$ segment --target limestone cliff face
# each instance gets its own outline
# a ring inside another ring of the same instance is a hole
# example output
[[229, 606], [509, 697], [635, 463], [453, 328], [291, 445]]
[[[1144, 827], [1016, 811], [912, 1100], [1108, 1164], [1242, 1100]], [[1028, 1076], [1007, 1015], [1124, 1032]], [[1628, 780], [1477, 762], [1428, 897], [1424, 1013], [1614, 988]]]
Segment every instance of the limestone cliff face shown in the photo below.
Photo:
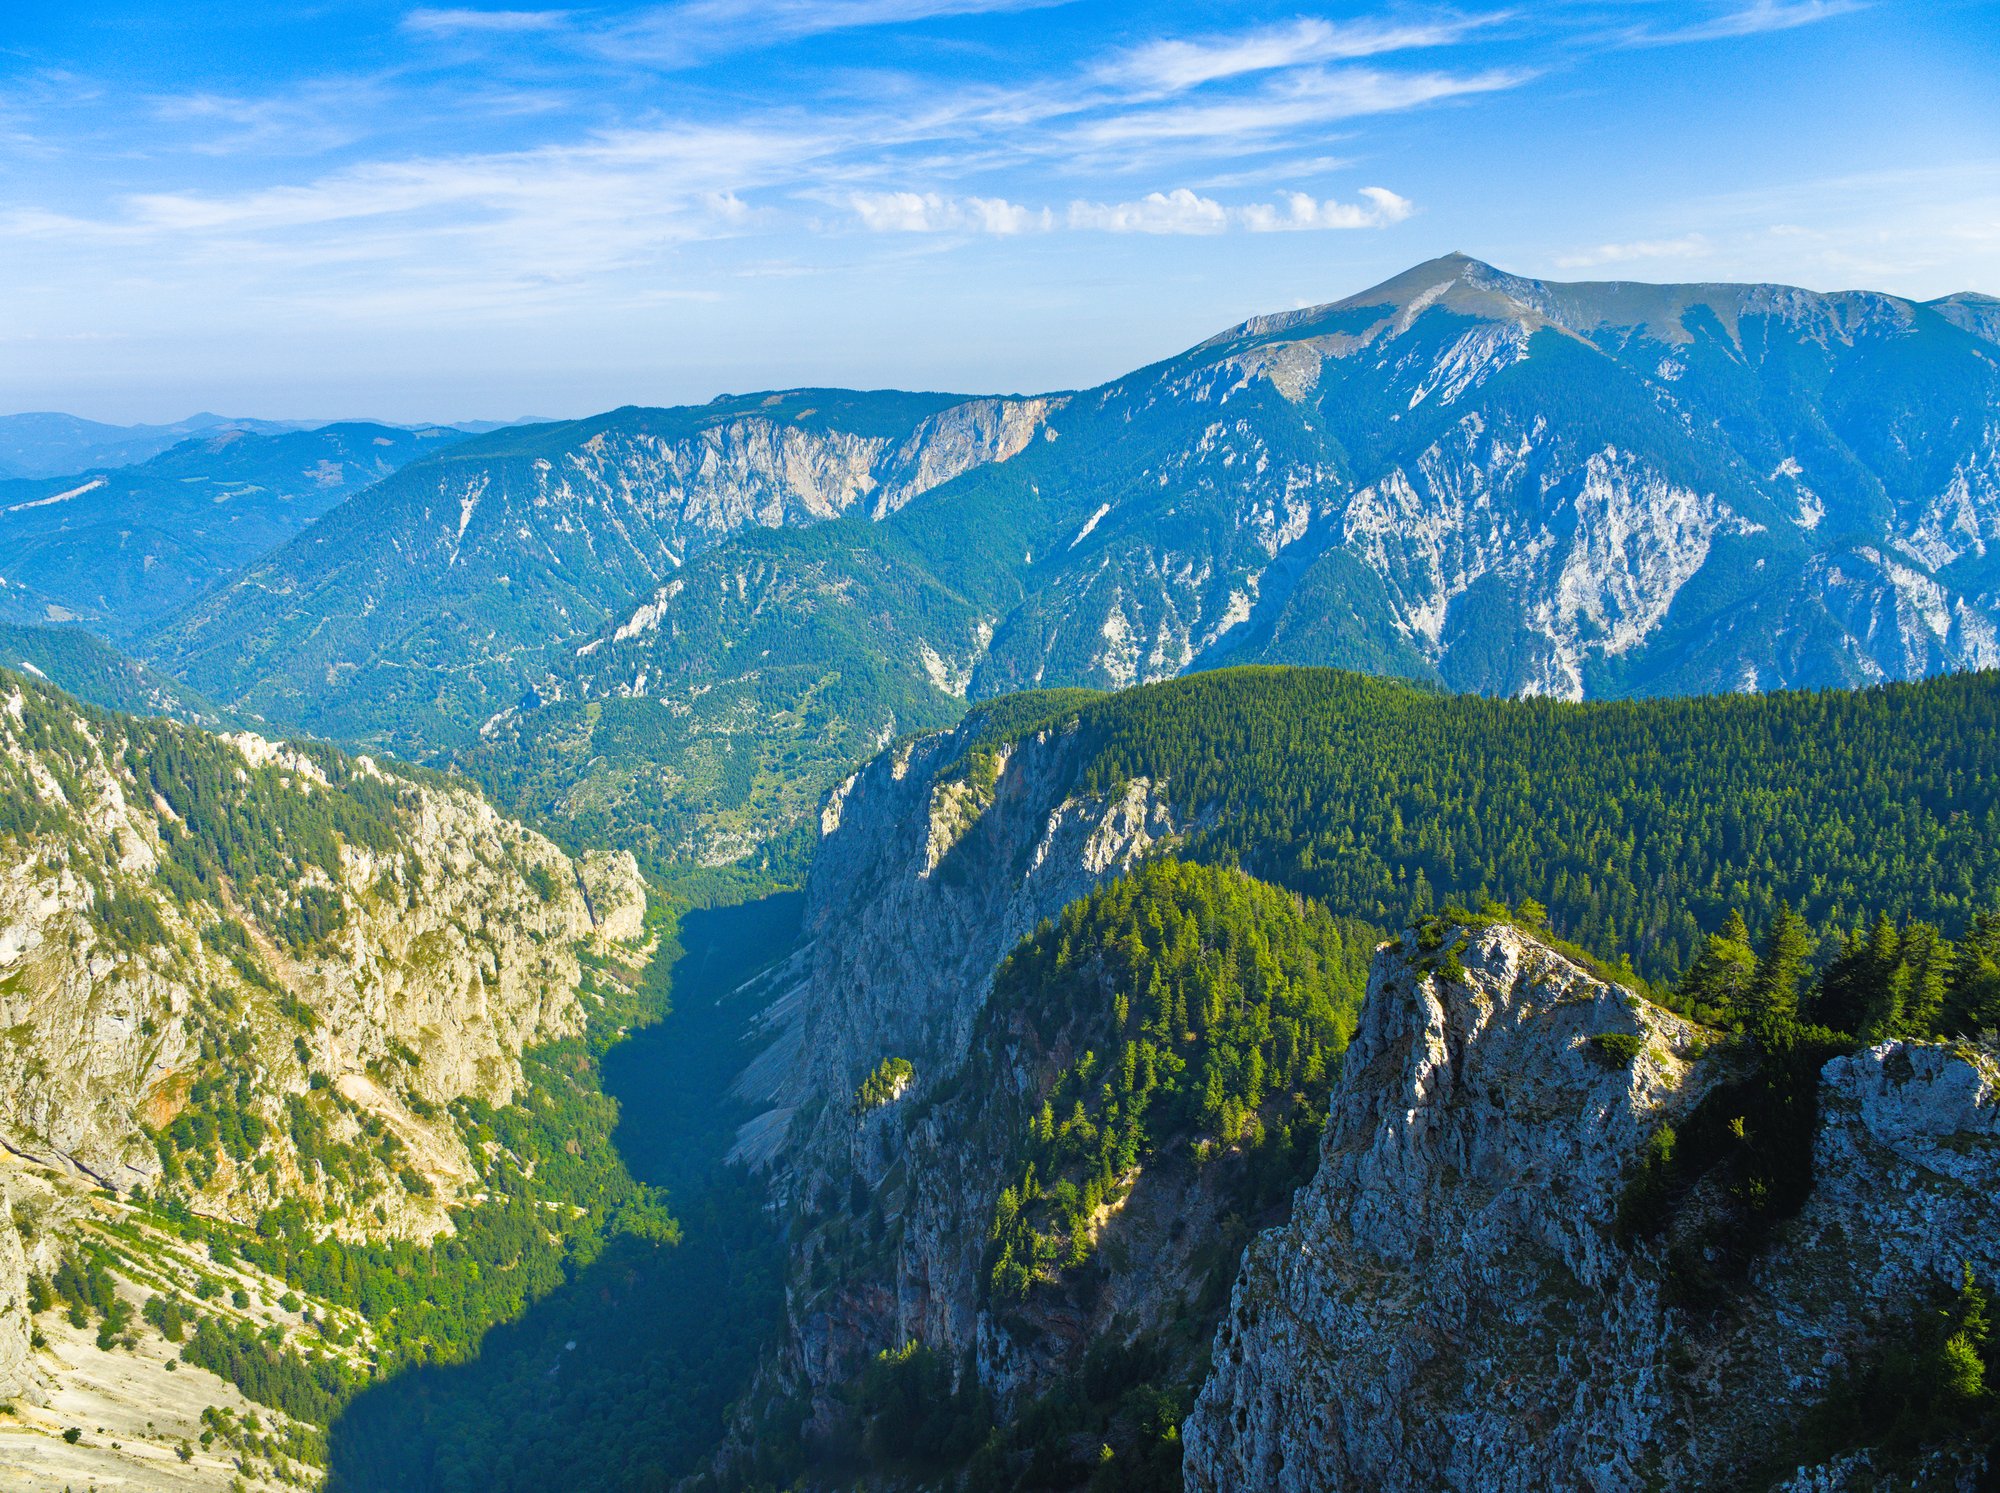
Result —
[[885, 463], [871, 512], [878, 520], [926, 492], [983, 464], [1011, 460], [1046, 430], [1048, 418], [1066, 402], [1059, 396], [1020, 399], [978, 399], [955, 405], [922, 422]]
[[788, 1022], [774, 1045], [747, 1074], [743, 1091], [790, 1110], [808, 1107], [793, 1142], [794, 1171], [817, 1153], [870, 1149], [850, 1136], [844, 1106], [867, 1073], [885, 1057], [903, 1057], [916, 1065], [910, 1103], [958, 1068], [999, 960], [1039, 921], [1176, 835], [1170, 814], [1150, 784], [1137, 780], [1109, 798], [1072, 795], [1071, 786], [1086, 748], [1078, 733], [1045, 732], [1000, 752], [989, 782], [962, 769], [969, 728], [920, 739], [878, 757], [831, 794], [822, 814], [823, 834], [807, 885], [804, 951], [784, 1010]]
[[[1074, 398], [1062, 438], [1094, 454], [1065, 535], [1038, 553], [1034, 598], [1002, 618], [972, 686], [976, 696], [1041, 682], [1125, 686], [1230, 661], [1333, 663], [1441, 678], [1458, 689], [1573, 698], [1874, 682], [2000, 662], [2000, 618], [1989, 586], [1959, 579], [2000, 535], [2000, 449], [1993, 426], [1992, 308], [1960, 298], [1925, 306], [1875, 294], [1820, 295], [1774, 286], [1563, 284], [1529, 280], [1453, 254], [1334, 304], [1249, 321], [1184, 354]], [[1954, 378], [1976, 394], [1958, 420], [1912, 419], [1903, 444], [1882, 438], [1883, 421], [1823, 399], [1807, 414], [1791, 378], [1801, 359], [1829, 369], [1934, 355], [1961, 370]], [[1722, 412], [1738, 377], [1760, 384], [1769, 420], [1753, 431]], [[1044, 469], [1039, 490], [1058, 493], [1071, 474]], [[1771, 618], [1753, 645], [1747, 615]], [[1825, 451], [1805, 431], [1839, 432]], [[1105, 429], [1119, 457], [1098, 457]]]
[[[1495, 926], [1472, 936], [1461, 979], [1445, 979], [1397, 953], [1378, 958], [1361, 1027], [1335, 1090], [1318, 1175], [1298, 1196], [1291, 1223], [1250, 1246], [1199, 1402], [1184, 1430], [1187, 1486], [1196, 1490], [1609, 1489], [1704, 1482], [1754, 1465], [1839, 1372], [1880, 1338], [1885, 1311], [1950, 1284], [1967, 1259], [1985, 1276], [2000, 1265], [2000, 1070], [1984, 1052], [1892, 1043], [1829, 1064], [1822, 1077], [1815, 1191], [1719, 1312], [1691, 1315], [1668, 1304], [1658, 1245], [1622, 1243], [1614, 1224], [1626, 1178], [1646, 1136], [1693, 1105], [1727, 1066], [1700, 1030], [1591, 975], [1517, 930]], [[1608, 1065], [1588, 1039], [1607, 1032], [1643, 1039], [1633, 1062]], [[1827, 1468], [1798, 1485], [1846, 1487], [1854, 1469]]]
[[[444, 1210], [472, 1175], [446, 1103], [466, 1095], [504, 1104], [520, 1081], [520, 1049], [582, 1024], [580, 948], [630, 943], [639, 936], [644, 894], [629, 855], [574, 863], [542, 838], [502, 819], [469, 788], [394, 777], [366, 759], [347, 759], [337, 783], [318, 759], [250, 736], [223, 738], [79, 709], [56, 693], [8, 680], [0, 718], [0, 765], [42, 793], [43, 816], [0, 841], [0, 1146], [124, 1189], [162, 1180], [162, 1133], [214, 1103], [193, 1093], [206, 1077], [226, 1073], [229, 1111], [253, 1116], [251, 1152], [188, 1169], [203, 1209], [244, 1221], [284, 1197], [311, 1196], [339, 1219], [362, 1191], [384, 1214], [350, 1227], [425, 1234], [447, 1226]], [[238, 834], [306, 837], [313, 809], [366, 796], [368, 841], [340, 840], [322, 861], [285, 862], [255, 883], [218, 868], [204, 884], [189, 844], [199, 838], [156, 786], [161, 763], [185, 748], [207, 754], [210, 790], [243, 815], [264, 802], [268, 822]], [[424, 1177], [430, 1190], [357, 1176], [335, 1179], [295, 1145], [297, 1103], [319, 1109], [334, 1140], [379, 1121], [405, 1153], [383, 1172]]]
[[27, 1307], [29, 1267], [19, 1234], [12, 1221], [14, 1199], [4, 1177], [0, 1177], [0, 1400], [20, 1394], [28, 1382], [31, 1326]]
[[[918, 740], [878, 757], [830, 796], [822, 815], [823, 836], [807, 887], [806, 944], [785, 974], [790, 986], [772, 1005], [773, 1042], [744, 1075], [739, 1090], [771, 1105], [741, 1133], [738, 1156], [772, 1166], [775, 1189], [816, 1217], [820, 1196], [859, 1184], [880, 1199], [890, 1241], [884, 1265], [857, 1272], [829, 1255], [826, 1231], [809, 1226], [795, 1250], [788, 1366], [816, 1390], [829, 1389], [880, 1348], [918, 1339], [952, 1354], [991, 1343], [993, 1381], [1009, 1388], [1022, 1374], [979, 1311], [977, 1267], [1005, 1161], [987, 1117], [925, 1103], [960, 1071], [999, 962], [1036, 925], [1101, 882], [1177, 841], [1177, 829], [1153, 785], [1137, 780], [1111, 796], [1075, 796], [1071, 787], [1090, 745], [1073, 732], [1036, 734], [1001, 752], [989, 771], [963, 765], [971, 728]], [[915, 1066], [909, 1091], [862, 1116], [851, 1111], [857, 1085], [885, 1057], [903, 1057]], [[1023, 1057], [1016, 1092], [1027, 1093], [1037, 1081], [1033, 1058]], [[832, 1280], [810, 1284], [816, 1262], [824, 1259]]]
[[[612, 426], [559, 457], [533, 463], [534, 507], [561, 513], [628, 509], [683, 552], [743, 528], [808, 523], [834, 518], [865, 502], [877, 518], [977, 466], [1017, 455], [1040, 428], [1055, 400], [977, 399], [954, 405], [924, 419], [902, 437], [796, 423], [794, 408], [750, 411], [681, 435]], [[487, 490], [483, 477], [441, 479], [461, 482], [467, 517], [456, 538], [463, 539]]]

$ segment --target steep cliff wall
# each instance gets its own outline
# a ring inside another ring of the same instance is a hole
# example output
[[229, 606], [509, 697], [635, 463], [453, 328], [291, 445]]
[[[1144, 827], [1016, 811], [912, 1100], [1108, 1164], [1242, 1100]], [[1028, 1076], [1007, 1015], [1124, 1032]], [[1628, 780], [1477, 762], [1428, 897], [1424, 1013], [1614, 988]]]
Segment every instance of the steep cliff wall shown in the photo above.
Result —
[[[788, 1369], [818, 1394], [831, 1390], [880, 1349], [920, 1340], [955, 1357], [983, 1342], [978, 1269], [994, 1201], [1005, 1184], [1006, 1141], [989, 1130], [992, 1117], [930, 1102], [960, 1073], [1000, 961], [1027, 933], [1093, 887], [1178, 842], [1176, 827], [1150, 783], [1136, 780], [1110, 796], [1077, 795], [1071, 789], [1088, 745], [1073, 732], [1038, 733], [988, 756], [973, 751], [977, 726], [918, 740], [878, 757], [829, 797], [807, 894], [804, 947], [785, 973], [790, 985], [772, 1002], [772, 1042], [744, 1075], [738, 1090], [770, 1106], [741, 1132], [738, 1158], [772, 1166], [774, 1191], [807, 1221], [795, 1245]], [[886, 1243], [865, 1268], [854, 1268], [852, 1222], [823, 1206], [829, 1195], [846, 1200], [859, 1188]], [[913, 1081], [893, 1101], [857, 1115], [852, 1102], [862, 1080], [886, 1057], [911, 1062]], [[1025, 1057], [1013, 1099], [1047, 1076]], [[995, 1360], [992, 1372], [1010, 1382], [1021, 1374]]]
[[[645, 891], [629, 853], [570, 858], [457, 782], [340, 754], [96, 711], [29, 679], [0, 673], [0, 1404], [0, 1464], [49, 1489], [92, 1482], [222, 1489], [236, 1473], [227, 1436], [183, 1458], [208, 1406], [253, 1408], [232, 1385], [178, 1356], [185, 1338], [138, 1312], [172, 1298], [200, 1317], [367, 1372], [375, 1333], [352, 1302], [319, 1301], [245, 1263], [207, 1219], [257, 1226], [276, 1208], [317, 1239], [429, 1238], [454, 1229], [454, 1209], [479, 1201], [481, 1184], [456, 1105], [469, 1099], [504, 1106], [522, 1090], [524, 1048], [581, 1030], [593, 1001], [644, 966]], [[99, 1272], [92, 1328], [52, 1308], [46, 1293], [62, 1266]], [[256, 1487], [321, 1436], [313, 1429], [281, 1454], [262, 1448]], [[259, 1412], [276, 1434], [290, 1419], [270, 1409], [270, 1384]], [[40, 1277], [41, 1313], [29, 1317], [30, 1277]]]
[[[1829, 1063], [1822, 1078], [1813, 1193], [1740, 1279], [1698, 1305], [1676, 1304], [1662, 1247], [1621, 1237], [1619, 1205], [1645, 1139], [1729, 1076], [1732, 1054], [1705, 1056], [1710, 1036], [1586, 971], [1504, 925], [1473, 934], [1459, 979], [1428, 971], [1402, 953], [1378, 961], [1359, 1034], [1335, 1091], [1318, 1174], [1299, 1196], [1291, 1223], [1252, 1244], [1214, 1353], [1214, 1370], [1185, 1429], [1187, 1486], [1195, 1490], [1598, 1489], [1725, 1484], [1759, 1466], [1846, 1369], [1869, 1359], [1900, 1310], [1927, 1304], [1970, 1263], [1986, 1279], [2000, 1264], [2000, 1067], [1983, 1051], [1890, 1043]], [[1865, 1457], [1801, 1485], [1850, 1487]], [[1605, 1033], [1641, 1039], [1632, 1060], [1590, 1039]]]
[[[120, 1190], [161, 1180], [162, 1146], [206, 1072], [227, 1070], [231, 1109], [259, 1120], [250, 1150], [197, 1179], [210, 1209], [243, 1220], [282, 1198], [315, 1193], [336, 1210], [347, 1200], [294, 1145], [285, 1097], [333, 1106], [337, 1131], [370, 1114], [386, 1124], [434, 1188], [429, 1198], [388, 1187], [399, 1227], [429, 1233], [472, 1173], [445, 1103], [468, 1095], [503, 1104], [518, 1084], [521, 1047], [580, 1026], [578, 948], [637, 937], [644, 897], [629, 857], [573, 862], [540, 837], [503, 820], [470, 789], [393, 777], [364, 758], [325, 764], [253, 736], [224, 738], [92, 712], [21, 682], [0, 703], [0, 755], [42, 798], [41, 814], [0, 842], [0, 1144], [31, 1158], [73, 1167]], [[286, 833], [301, 844], [327, 835], [317, 854], [286, 860]], [[343, 838], [333, 826], [344, 804], [367, 833]]]
[[[1074, 795], [1070, 789], [1086, 748], [1077, 733], [1044, 732], [998, 752], [981, 769], [966, 762], [977, 726], [909, 742], [876, 758], [829, 797], [806, 895], [805, 939], [783, 1032], [748, 1074], [742, 1091], [787, 1112], [805, 1108], [780, 1181], [797, 1195], [821, 1177], [828, 1156], [851, 1160], [880, 1176], [880, 1129], [894, 1110], [865, 1132], [851, 1125], [844, 1107], [868, 1072], [885, 1057], [903, 1057], [916, 1067], [907, 1106], [957, 1069], [1000, 960], [1036, 923], [1176, 836], [1171, 817], [1149, 783], [1137, 780], [1111, 796]], [[778, 1114], [753, 1123], [756, 1134], [771, 1135]]]

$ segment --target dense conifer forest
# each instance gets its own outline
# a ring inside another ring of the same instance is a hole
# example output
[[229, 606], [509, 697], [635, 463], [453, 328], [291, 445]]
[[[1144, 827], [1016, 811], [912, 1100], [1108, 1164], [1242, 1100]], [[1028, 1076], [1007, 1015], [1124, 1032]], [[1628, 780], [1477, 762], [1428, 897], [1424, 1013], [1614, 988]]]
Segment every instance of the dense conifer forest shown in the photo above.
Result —
[[1045, 729], [1082, 731], [1091, 755], [1077, 787], [1098, 792], [1141, 776], [1155, 783], [1194, 830], [1183, 854], [1228, 863], [1313, 897], [1335, 913], [1389, 926], [1456, 900], [1475, 907], [1490, 898], [1545, 903], [1553, 930], [1655, 981], [1671, 982], [1734, 908], [1760, 928], [1788, 903], [1817, 931], [1845, 930], [1861, 917], [1926, 918], [1951, 931], [1993, 907], [2000, 839], [2000, 674], [1987, 672], [1867, 689], [1578, 704], [1440, 694], [1392, 681], [1326, 670], [1241, 669], [1213, 673], [1035, 713], [1014, 705], [974, 738], [960, 770], [972, 771], [997, 740]]
[[1240, 1145], [1261, 1159], [1243, 1204], [1247, 1213], [1296, 1184], [1324, 1123], [1324, 1097], [1355, 1024], [1378, 931], [1332, 918], [1323, 907], [1236, 873], [1167, 860], [1153, 863], [1069, 907], [1012, 954], [995, 976], [993, 1021], [1016, 1019], [1044, 1034], [1076, 1022], [1086, 1049], [1053, 1081], [1031, 1123], [1020, 1173], [1001, 1195], [990, 1231], [989, 1289], [1000, 1299], [1024, 1295], [1035, 1282], [1086, 1262], [1094, 1245], [1091, 1221], [1157, 1149], [1177, 1142], [1197, 1144], [1201, 1155]]

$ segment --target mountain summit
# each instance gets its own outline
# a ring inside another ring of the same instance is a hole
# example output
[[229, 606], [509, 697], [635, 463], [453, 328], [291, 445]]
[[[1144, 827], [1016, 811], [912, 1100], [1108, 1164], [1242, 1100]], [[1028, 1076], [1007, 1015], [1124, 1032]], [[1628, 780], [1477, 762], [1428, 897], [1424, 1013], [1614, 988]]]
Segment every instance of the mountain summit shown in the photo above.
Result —
[[1658, 284], [1632, 281], [1552, 282], [1518, 276], [1457, 252], [1419, 264], [1372, 288], [1338, 301], [1277, 316], [1256, 318], [1210, 342], [1293, 334], [1345, 313], [1380, 311], [1376, 330], [1406, 331], [1423, 312], [1434, 307], [1476, 320], [1555, 328], [1593, 341], [1612, 333], [1643, 334], [1666, 345], [1686, 345], [1701, 335], [1694, 322], [1712, 321], [1735, 338], [1743, 319], [1770, 320], [1799, 331], [1815, 330], [1848, 341], [1871, 330], [1913, 329], [1924, 312], [1938, 315], [1987, 340], [1995, 340], [1995, 330], [1985, 321], [2000, 304], [1992, 297], [1966, 291], [1929, 302], [1916, 302], [1874, 291], [1818, 292], [1783, 285], [1704, 282]]
[[456, 754], [525, 813], [607, 816], [674, 855], [730, 860], [808, 814], [817, 789], [880, 739], [954, 718], [966, 700], [1038, 685], [1122, 686], [1228, 662], [1329, 663], [1491, 693], [1578, 697], [1848, 684], [2000, 663], [2000, 304], [1968, 293], [1932, 303], [1770, 285], [1545, 283], [1451, 254], [1328, 305], [1256, 318], [1167, 360], [1082, 393], [1005, 400], [806, 389], [503, 432], [418, 463], [342, 505], [281, 551], [153, 634], [151, 652], [220, 702], [323, 733]]

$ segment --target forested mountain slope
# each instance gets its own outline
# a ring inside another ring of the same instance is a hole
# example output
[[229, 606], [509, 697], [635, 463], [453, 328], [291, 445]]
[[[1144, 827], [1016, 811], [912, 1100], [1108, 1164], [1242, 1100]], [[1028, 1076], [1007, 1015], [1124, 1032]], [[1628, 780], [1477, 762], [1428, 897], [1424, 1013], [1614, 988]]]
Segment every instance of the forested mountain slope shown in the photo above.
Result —
[[98, 467], [40, 480], [0, 481], [0, 616], [26, 622], [82, 622], [108, 633], [124, 635], [188, 605], [244, 566], [274, 550], [350, 494], [460, 437], [460, 432], [440, 427], [407, 428], [347, 422], [306, 430], [226, 428], [187, 439], [137, 465]]
[[[95, 1394], [117, 1415], [162, 1406], [157, 1434], [129, 1425], [133, 1455], [174, 1465], [172, 1441], [200, 1434], [167, 1372], [176, 1358], [235, 1382], [282, 1431], [259, 1465], [325, 1459], [319, 1430], [355, 1387], [406, 1360], [463, 1354], [486, 1327], [552, 1286], [572, 1239], [602, 1235], [619, 1207], [637, 1230], [672, 1226], [610, 1158], [605, 1117], [591, 1113], [585, 1033], [637, 1018], [645, 896], [629, 856], [571, 857], [498, 815], [465, 784], [308, 747], [102, 712], [17, 673], [0, 679], [0, 1184], [15, 1206], [0, 1215], [0, 1395], [20, 1412], [2, 1423], [9, 1464], [132, 1478], [136, 1465], [97, 1440], [88, 1454], [57, 1442], [67, 1409]], [[566, 1042], [580, 1049], [559, 1067], [536, 1054]], [[550, 1206], [565, 1220], [553, 1237], [537, 1221]]]
[[[2000, 1018], [2000, 865], [1994, 861], [2000, 676], [1990, 673], [1856, 691], [1585, 704], [1469, 698], [1330, 670], [1229, 669], [1104, 697], [1027, 694], [981, 708], [962, 727], [888, 750], [829, 797], [806, 894], [805, 937], [764, 1053], [741, 1083], [769, 1109], [740, 1133], [739, 1155], [767, 1166], [794, 1219], [790, 1339], [768, 1393], [749, 1406], [735, 1474], [783, 1479], [797, 1430], [824, 1475], [858, 1467], [939, 1475], [988, 1446], [995, 1486], [1165, 1487], [1168, 1436], [1190, 1404], [1246, 1231], [1283, 1220], [1291, 1186], [1307, 1179], [1374, 943], [1417, 917], [1413, 961], [1450, 979], [1465, 914], [1425, 916], [1449, 901], [1518, 915], [1600, 994], [1611, 979], [1677, 1006], [1676, 1030], [1751, 1028], [1756, 948], [1774, 928], [1792, 988], [1826, 964], [1809, 1017], [1856, 1040], [1976, 1032]], [[1075, 1444], [1114, 1444], [1128, 1471], [1076, 1469]], [[1846, 946], [1846, 930], [1880, 917], [1889, 931]], [[1824, 1034], [1797, 1049], [1817, 1069]]]
[[0, 667], [42, 679], [91, 704], [131, 714], [164, 716], [215, 731], [229, 724], [223, 713], [193, 690], [119, 650], [81, 627], [32, 626], [0, 622]]
[[1253, 320], [1178, 356], [1074, 397], [941, 408], [931, 397], [778, 394], [689, 411], [634, 412], [469, 446], [373, 490], [151, 641], [159, 660], [218, 699], [336, 736], [456, 751], [514, 811], [619, 837], [659, 861], [731, 862], [804, 820], [810, 794], [878, 741], [952, 719], [964, 701], [1035, 685], [1126, 685], [1228, 662], [1315, 662], [1417, 677], [1485, 693], [1608, 696], [1862, 683], [2000, 662], [1994, 540], [2000, 533], [2000, 351], [1985, 300], [1968, 294], [1929, 304], [1764, 285], [1545, 284], [1451, 255], [1331, 305]]

